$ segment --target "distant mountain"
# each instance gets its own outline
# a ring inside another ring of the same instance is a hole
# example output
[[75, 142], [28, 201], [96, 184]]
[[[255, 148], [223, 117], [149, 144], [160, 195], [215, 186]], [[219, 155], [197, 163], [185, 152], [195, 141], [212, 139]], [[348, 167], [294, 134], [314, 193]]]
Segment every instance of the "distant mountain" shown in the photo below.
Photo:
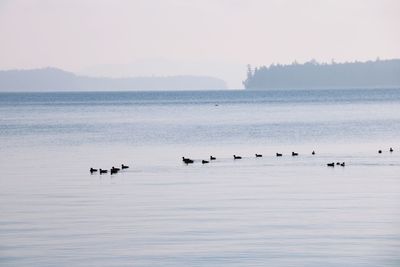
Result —
[[338, 88], [400, 88], [400, 59], [393, 59], [391, 60], [380, 60], [363, 62], [343, 63], [320, 64], [313, 60], [302, 64], [294, 63], [290, 65], [272, 65], [268, 67], [264, 66], [253, 69], [249, 66], [247, 78], [243, 83], [246, 89], [300, 89], [329, 88], [333, 89]]
[[140, 90], [203, 90], [226, 89], [226, 85], [224, 81], [217, 78], [205, 76], [178, 76], [156, 77], [140, 77], [118, 78], [106, 78], [81, 76], [55, 68], [43, 68], [45, 69], [23, 70], [16, 70], [0, 71], [0, 91], [14, 92], [15, 91], [109, 91]]

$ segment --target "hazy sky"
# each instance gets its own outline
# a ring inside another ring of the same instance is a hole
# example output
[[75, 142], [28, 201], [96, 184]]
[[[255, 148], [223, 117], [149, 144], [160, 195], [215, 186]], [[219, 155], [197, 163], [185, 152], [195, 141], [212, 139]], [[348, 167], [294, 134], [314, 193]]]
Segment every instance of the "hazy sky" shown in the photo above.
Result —
[[42, 0], [0, 0], [0, 69], [31, 68], [54, 66], [79, 73], [116, 76], [192, 74], [212, 75], [225, 79], [231, 87], [240, 87], [246, 72], [246, 64], [259, 65], [268, 65], [272, 63], [290, 63], [295, 60], [302, 62], [314, 58], [320, 61], [341, 61], [393, 58], [400, 58], [400, 1], [396, 0], [220, 0]]

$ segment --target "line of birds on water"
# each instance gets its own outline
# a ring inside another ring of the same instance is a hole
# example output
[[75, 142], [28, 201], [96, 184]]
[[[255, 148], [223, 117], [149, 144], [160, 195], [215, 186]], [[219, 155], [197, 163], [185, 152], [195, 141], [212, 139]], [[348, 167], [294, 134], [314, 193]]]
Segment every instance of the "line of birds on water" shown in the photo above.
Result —
[[[112, 174], [116, 174], [122, 170], [130, 168], [129, 167], [129, 166], [122, 164], [120, 169], [113, 166], [110, 170], [106, 169], [95, 169], [91, 167], [89, 171], [90, 171], [91, 175], [98, 172], [101, 176], [101, 174], [106, 174], [109, 172], [112, 176]], [[345, 162], [333, 162], [325, 164], [329, 167], [341, 166], [343, 167], [347, 166]], [[182, 161], [186, 164], [192, 164], [196, 161], [190, 158], [182, 157]], [[206, 164], [217, 159], [216, 157], [211, 155], [208, 160], [201, 160], [201, 164]], [[242, 156], [234, 155], [233, 154], [233, 159], [236, 160], [242, 159]], [[295, 152], [290, 153], [293, 157], [298, 156], [299, 156], [299, 153]], [[259, 158], [263, 157], [262, 153], [261, 155], [256, 153], [254, 157]], [[276, 157], [281, 157], [284, 155], [281, 153], [276, 153]], [[392, 147], [389, 150], [390, 154], [394, 151]], [[382, 154], [383, 150], [378, 150], [378, 154]], [[311, 155], [315, 155], [317, 153], [314, 151], [312, 151]]]
[[[326, 164], [328, 168], [329, 167], [333, 167], [338, 166], [345, 167], [347, 163], [343, 162], [331, 162]], [[194, 163], [194, 160], [189, 158], [183, 157], [182, 156], [182, 160], [186, 165]], [[204, 164], [210, 163], [210, 161], [216, 160], [216, 157], [212, 156], [210, 156], [209, 160], [201, 160], [201, 163]], [[237, 155], [233, 155], [233, 159], [236, 160], [242, 159], [242, 157]], [[295, 152], [290, 153], [293, 157], [298, 156], [299, 156], [299, 153]], [[256, 152], [255, 157], [258, 158], [263, 157], [263, 155], [261, 154], [257, 154]], [[276, 153], [276, 157], [281, 157], [284, 155], [281, 153]], [[392, 153], [394, 151], [392, 147], [388, 151]], [[317, 153], [314, 151], [312, 151], [311, 155], [315, 155]], [[378, 154], [382, 154], [382, 150], [378, 150]]]
[[128, 166], [123, 164], [122, 163], [121, 168], [117, 168], [113, 166], [112, 167], [110, 170], [104, 169], [95, 169], [91, 167], [89, 171], [90, 171], [91, 174], [98, 172], [100, 173], [98, 174], [108, 174], [106, 173], [110, 172], [110, 174], [116, 174], [122, 170], [127, 169], [130, 167]]

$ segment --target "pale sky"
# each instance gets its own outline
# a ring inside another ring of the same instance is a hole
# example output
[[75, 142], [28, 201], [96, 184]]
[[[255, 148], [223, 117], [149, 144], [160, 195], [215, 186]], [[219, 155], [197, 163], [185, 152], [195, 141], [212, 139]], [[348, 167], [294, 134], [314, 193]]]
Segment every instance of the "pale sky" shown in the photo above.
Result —
[[247, 63], [254, 66], [275, 63], [305, 62], [311, 59], [329, 62], [333, 59], [337, 62], [359, 60], [400, 58], [400, 1], [395, 0], [207, 0], [21, 0], [0, 0], [0, 69], [33, 68], [53, 66], [77, 73], [107, 76], [131, 76], [197, 74], [214, 76], [226, 80], [230, 88], [238, 88], [245, 77]]

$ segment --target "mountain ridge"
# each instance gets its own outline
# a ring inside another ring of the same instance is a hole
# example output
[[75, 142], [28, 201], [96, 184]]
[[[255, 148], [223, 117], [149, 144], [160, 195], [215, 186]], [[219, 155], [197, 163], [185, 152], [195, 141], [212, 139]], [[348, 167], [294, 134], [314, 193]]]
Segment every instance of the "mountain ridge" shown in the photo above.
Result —
[[101, 91], [156, 90], [206, 90], [227, 89], [226, 82], [218, 78], [207, 76], [186, 75], [166, 76], [138, 77], [124, 77], [120, 78], [94, 77], [79, 75], [58, 68], [50, 67], [45, 68], [35, 69], [4, 70], [0, 72], [0, 91], [6, 92], [23, 91], [27, 92], [44, 91]]

